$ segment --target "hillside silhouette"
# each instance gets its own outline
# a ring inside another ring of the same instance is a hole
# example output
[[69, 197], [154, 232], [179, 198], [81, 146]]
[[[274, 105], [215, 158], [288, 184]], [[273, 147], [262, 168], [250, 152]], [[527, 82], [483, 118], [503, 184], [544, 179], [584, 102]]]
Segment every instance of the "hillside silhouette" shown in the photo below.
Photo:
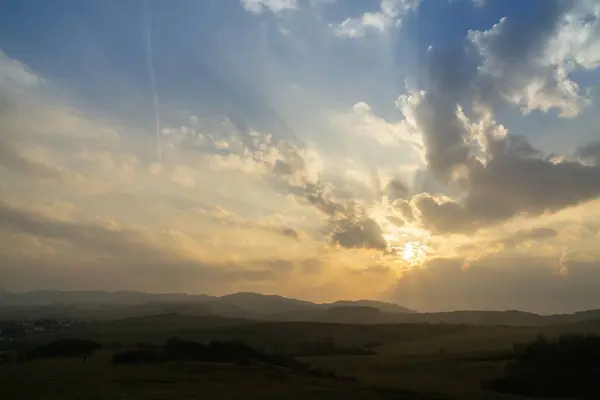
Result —
[[428, 313], [421, 313], [393, 303], [371, 300], [341, 300], [330, 303], [317, 303], [274, 295], [246, 292], [220, 296], [176, 294], [159, 294], [125, 291], [118, 292], [96, 291], [39, 291], [20, 293], [0, 291], [0, 319], [29, 318], [52, 318], [56, 317], [92, 320], [123, 318], [168, 314], [208, 316], [271, 321], [329, 322], [370, 324], [393, 323], [435, 323], [522, 326], [544, 326], [600, 320], [600, 310], [590, 310], [568, 314], [542, 315], [517, 310], [499, 311], [459, 311]]

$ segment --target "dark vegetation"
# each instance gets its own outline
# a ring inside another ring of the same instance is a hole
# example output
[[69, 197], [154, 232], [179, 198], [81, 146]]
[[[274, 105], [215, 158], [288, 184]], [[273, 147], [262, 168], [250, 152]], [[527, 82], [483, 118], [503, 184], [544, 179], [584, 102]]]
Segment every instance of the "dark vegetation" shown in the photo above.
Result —
[[185, 361], [228, 363], [246, 364], [255, 363], [261, 363], [279, 366], [292, 366], [300, 363], [290, 357], [286, 357], [264, 353], [242, 343], [222, 341], [213, 341], [208, 344], [185, 340], [175, 337], [170, 339], [162, 346], [142, 345], [135, 349], [114, 353], [113, 363], [126, 363], [130, 364], [152, 362]]
[[235, 342], [213, 341], [208, 344], [185, 340], [175, 337], [168, 340], [163, 346], [141, 345], [134, 349], [116, 352], [113, 357], [113, 364], [137, 364], [171, 362], [177, 361], [182, 362], [195, 362], [228, 363], [240, 365], [261, 364], [286, 368], [298, 373], [334, 379], [356, 380], [352, 377], [341, 376], [333, 372], [311, 367], [308, 363], [302, 362], [293, 357], [275, 354], [269, 354], [255, 349], [241, 342]]
[[529, 396], [559, 398], [596, 399], [600, 393], [600, 336], [570, 334], [551, 339], [541, 336], [534, 341], [526, 344], [516, 344], [513, 348], [515, 359], [506, 366], [503, 376], [490, 382], [485, 386], [498, 391]]
[[[0, 351], [0, 380], [4, 379], [8, 385], [0, 384], [0, 399], [27, 400], [44, 397], [48, 400], [78, 398], [101, 399], [196, 399], [200, 391], [209, 398], [232, 399], [251, 392], [250, 398], [275, 399], [355, 399], [379, 398], [400, 399], [520, 399], [524, 396], [584, 398], [589, 393], [600, 393], [591, 378], [598, 376], [598, 337], [587, 334], [600, 334], [600, 322], [590, 321], [546, 327], [461, 324], [366, 324], [257, 321], [210, 316], [163, 314], [150, 316], [73, 324], [59, 324], [58, 328], [47, 327], [42, 334], [3, 342]], [[33, 321], [19, 322], [28, 329], [39, 330]], [[336, 312], [347, 313], [342, 305]]]
[[299, 343], [296, 356], [307, 357], [319, 357], [341, 355], [371, 355], [376, 354], [373, 348], [381, 344], [377, 342], [370, 342], [360, 347], [341, 347], [337, 345], [334, 338], [330, 336], [325, 337], [312, 341], [306, 341]]
[[63, 357], [81, 357], [89, 355], [103, 347], [100, 344], [90, 340], [74, 339], [62, 339], [39, 345], [29, 350], [22, 351], [19, 356], [20, 360], [27, 360]]

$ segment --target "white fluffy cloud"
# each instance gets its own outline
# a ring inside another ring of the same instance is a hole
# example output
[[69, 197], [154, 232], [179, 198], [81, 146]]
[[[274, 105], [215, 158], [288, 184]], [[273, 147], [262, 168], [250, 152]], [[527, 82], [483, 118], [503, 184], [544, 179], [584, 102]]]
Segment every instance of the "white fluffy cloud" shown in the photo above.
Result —
[[504, 18], [490, 29], [486, 31], [470, 31], [469, 38], [481, 55], [483, 62], [479, 70], [482, 78], [488, 81], [492, 87], [490, 91], [499, 93], [504, 100], [520, 107], [524, 114], [537, 110], [545, 112], [556, 109], [562, 117], [573, 117], [579, 115], [590, 101], [588, 94], [580, 89], [578, 84], [571, 78], [575, 71], [596, 69], [600, 63], [600, 6], [596, 1], [577, 1], [574, 7], [565, 12], [565, 3], [551, 1], [544, 13], [532, 24]]
[[380, 9], [375, 12], [367, 12], [356, 18], [348, 18], [338, 24], [331, 25], [336, 35], [340, 37], [353, 38], [363, 37], [370, 32], [375, 32], [382, 33], [391, 26], [401, 24], [402, 20], [411, 12], [417, 9], [422, 0], [381, 0]]
[[401, 105], [405, 118], [398, 122], [389, 122], [375, 114], [370, 106], [364, 102], [359, 102], [353, 105], [349, 112], [334, 116], [333, 123], [341, 130], [360, 136], [364, 136], [372, 138], [383, 145], [404, 145], [408, 144], [419, 151], [423, 146], [419, 132], [415, 129], [413, 116], [409, 114], [409, 108], [403, 105], [418, 101], [414, 96], [402, 97]]

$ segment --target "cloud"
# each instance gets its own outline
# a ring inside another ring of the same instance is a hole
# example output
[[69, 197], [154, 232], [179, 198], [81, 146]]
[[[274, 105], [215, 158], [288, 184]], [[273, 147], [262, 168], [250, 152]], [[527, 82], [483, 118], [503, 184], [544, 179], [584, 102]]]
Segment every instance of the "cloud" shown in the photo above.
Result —
[[388, 247], [387, 241], [383, 237], [383, 231], [379, 224], [371, 218], [364, 216], [353, 216], [344, 217], [339, 219], [333, 219], [328, 222], [333, 225], [331, 236], [332, 242], [346, 248], [361, 248], [381, 250], [385, 251]]
[[[415, 131], [411, 115], [405, 115], [405, 119], [398, 122], [389, 122], [375, 114], [370, 106], [364, 102], [359, 102], [354, 104], [349, 112], [336, 115], [333, 118], [333, 124], [341, 130], [345, 131], [358, 136], [363, 136], [372, 138], [383, 145], [390, 146], [409, 145], [413, 149], [419, 151], [423, 146], [419, 134]], [[413, 99], [406, 99], [409, 102]]]
[[248, 12], [255, 13], [260, 13], [265, 9], [270, 11], [276, 14], [286, 10], [293, 10], [298, 7], [297, 0], [241, 0], [242, 5]]
[[476, 161], [469, 170], [468, 189], [466, 196], [460, 202], [447, 197], [442, 197], [423, 194], [416, 196], [411, 203], [424, 226], [438, 233], [472, 231], [486, 225], [501, 222], [519, 215], [535, 216], [548, 212], [553, 212], [597, 198], [600, 194], [600, 168], [587, 166], [573, 161], [553, 162], [536, 157], [523, 158], [509, 154], [495, 159], [484, 165]]
[[451, 3], [454, 3], [462, 1], [469, 1], [475, 7], [479, 8], [483, 7], [487, 4], [487, 0], [447, 0]]
[[329, 233], [331, 243], [337, 245], [347, 248], [358, 248], [382, 250], [383, 251], [389, 247], [383, 236], [384, 232], [378, 223], [371, 217], [368, 214], [362, 205], [356, 202], [339, 202], [332, 198], [330, 193], [325, 186], [317, 184], [307, 184], [303, 189], [302, 196], [311, 204], [318, 208], [321, 212], [327, 216], [325, 225]]
[[513, 247], [518, 246], [524, 243], [532, 241], [537, 241], [554, 238], [558, 236], [558, 230], [551, 228], [533, 228], [527, 229], [520, 230], [513, 234], [502, 239], [498, 242], [506, 247]]
[[288, 237], [293, 239], [298, 240], [298, 233], [295, 229], [287, 227], [286, 228], [282, 228], [280, 231], [282, 236]]
[[[469, 149], [464, 125], [460, 118], [459, 109], [456, 103], [457, 98], [452, 98], [452, 92], [446, 93], [442, 90], [437, 91], [433, 90], [428, 92], [413, 92], [407, 96], [401, 97], [396, 104], [414, 119], [415, 127], [420, 134], [423, 142], [425, 157], [428, 167], [437, 179], [446, 182], [452, 180], [452, 176], [459, 166], [465, 165], [468, 159]], [[451, 75], [440, 79], [452, 79]], [[449, 64], [448, 68], [452, 68]]]
[[[596, 43], [591, 35], [596, 33], [597, 18], [590, 18], [584, 23], [584, 10], [595, 16], [599, 9], [586, 1], [570, 9], [565, 2], [550, 2], [533, 25], [525, 21], [504, 19], [487, 32], [470, 32], [469, 39], [482, 58], [474, 58], [462, 47], [453, 51], [429, 50], [426, 70], [428, 89], [420, 92], [412, 91], [397, 102], [405, 114], [413, 116], [415, 129], [422, 137], [427, 167], [436, 178], [458, 193], [456, 198], [427, 194], [418, 195], [410, 203], [424, 226], [437, 233], [471, 231], [485, 225], [498, 223], [522, 214], [533, 216], [556, 211], [600, 197], [600, 168], [595, 166], [595, 145], [584, 146], [577, 153], [580, 159], [586, 159], [587, 165], [564, 157], [546, 157], [523, 136], [511, 134], [504, 126], [495, 121], [494, 108], [505, 102], [520, 106], [524, 111], [557, 109], [564, 117], [579, 114], [583, 102], [575, 83], [566, 78], [578, 68], [597, 68], [591, 43]], [[587, 51], [589, 55], [580, 61], [564, 47], [569, 43]], [[580, 32], [586, 40], [573, 33], [566, 34], [564, 30]], [[561, 47], [555, 43], [560, 38]]]
[[580, 92], [579, 87], [570, 77], [576, 70], [588, 70], [597, 68], [600, 62], [600, 27], [599, 23], [600, 9], [593, 1], [567, 2], [553, 0], [548, 2], [548, 6], [541, 8], [533, 26], [530, 19], [514, 19], [504, 18], [488, 31], [470, 31], [469, 38], [484, 60], [479, 70], [482, 80], [486, 80], [489, 86], [486, 90], [500, 96], [506, 101], [520, 107], [523, 113], [539, 110], [545, 112], [556, 109], [562, 117], [573, 117], [579, 115], [589, 103], [588, 97]]
[[48, 164], [42, 161], [36, 160], [24, 154], [13, 145], [0, 139], [0, 165], [13, 171], [26, 174], [43, 179], [58, 181], [64, 181], [74, 176], [65, 171], [59, 167]]
[[331, 24], [333, 31], [336, 36], [347, 38], [357, 38], [362, 37], [371, 32], [383, 33], [391, 26], [401, 24], [402, 20], [411, 12], [417, 9], [422, 0], [381, 0], [379, 12], [367, 12], [356, 18], [348, 18], [338, 24]]
[[409, 194], [409, 189], [401, 179], [397, 178], [392, 178], [388, 183], [384, 189], [384, 193], [386, 196], [389, 202], [393, 202], [399, 199], [406, 199]]
[[[493, 110], [501, 100], [520, 106], [527, 113], [535, 109], [545, 111], [556, 109], [565, 116], [577, 115], [587, 102], [580, 94], [576, 84], [568, 79], [569, 74], [580, 68], [589, 69], [596, 68], [597, 64], [591, 55], [580, 62], [572, 62], [574, 55], [564, 49], [581, 41], [576, 34], [563, 34], [578, 27], [580, 35], [588, 32], [585, 49], [591, 48], [600, 35], [592, 40], [591, 28], [583, 23], [584, 13], [576, 8], [572, 10], [564, 6], [569, 2], [551, 1], [533, 25], [527, 19], [517, 20], [503, 19], [488, 31], [471, 31], [467, 37], [477, 52], [475, 59], [470, 51], [460, 47], [441, 50], [434, 47], [428, 53], [425, 70], [429, 89], [419, 92], [411, 91], [407, 97], [414, 100], [407, 104], [406, 96], [399, 99], [398, 106], [414, 117], [416, 130], [422, 134], [427, 162], [437, 178], [443, 181], [451, 181], [455, 172], [468, 163], [472, 150], [472, 140], [482, 141], [481, 137], [476, 137], [469, 122], [469, 116], [473, 114], [487, 130], [482, 136], [505, 136], [504, 127], [494, 124]], [[589, 3], [581, 2], [588, 5], [587, 11], [596, 11]], [[560, 37], [561, 46], [555, 41]], [[589, 24], [596, 24], [595, 18]]]
[[[15, 273], [17, 267], [28, 263], [26, 275], [38, 273], [45, 277], [47, 268], [53, 268], [55, 276], [51, 280], [54, 286], [62, 287], [69, 286], [69, 282], [77, 282], [72, 288], [84, 286], [83, 282], [99, 279], [97, 288], [131, 289], [136, 288], [144, 290], [158, 287], [162, 290], [208, 290], [213, 285], [249, 281], [273, 281], [292, 273], [297, 261], [275, 258], [249, 259], [236, 263], [225, 259], [217, 260], [199, 258], [186, 250], [187, 243], [194, 245], [190, 238], [180, 232], [161, 232], [128, 229], [120, 226], [113, 221], [105, 224], [77, 222], [53, 219], [35, 212], [14, 207], [5, 203], [0, 203], [0, 232], [5, 243], [21, 238], [16, 243], [16, 250], [24, 246], [29, 249], [27, 255], [22, 254], [15, 258], [15, 253], [4, 247], [0, 252], [1, 267], [0, 272], [3, 282], [17, 283], [19, 277], [32, 284], [31, 280], [24, 279], [24, 271]], [[38, 250], [23, 239], [28, 237], [46, 243], [47, 249], [57, 249], [48, 256], [37, 255]], [[70, 253], [68, 258], [59, 257], [62, 250]], [[196, 282], [195, 287], [184, 282], [190, 279]], [[40, 286], [49, 287], [39, 281]]]
[[437, 259], [429, 261], [424, 267], [406, 271], [391, 294], [391, 298], [400, 304], [421, 311], [486, 310], [519, 310], [543, 313], [567, 313], [597, 308], [600, 296], [594, 285], [600, 278], [600, 264], [587, 262], [569, 262], [569, 276], [564, 276], [557, 273], [555, 259], [541, 258], [530, 256], [511, 257], [507, 255], [485, 257], [473, 263], [465, 270], [462, 259]]
[[16, 208], [4, 203], [0, 203], [0, 229], [10, 232], [19, 233], [60, 240], [98, 252], [124, 256], [129, 252], [141, 255], [145, 253], [155, 259], [164, 259], [166, 254], [152, 248], [149, 241], [145, 240], [143, 236], [127, 230], [122, 230], [117, 227], [111, 229], [95, 224], [83, 224], [51, 219], [36, 213]]
[[[314, 206], [325, 218], [324, 225], [331, 244], [347, 248], [358, 248], [386, 250], [387, 246], [382, 230], [377, 222], [369, 216], [363, 204], [353, 200], [337, 200], [333, 194], [331, 183], [322, 180], [320, 160], [316, 153], [308, 149], [300, 148], [285, 140], [277, 140], [268, 135], [253, 132], [253, 142], [225, 156], [209, 156], [213, 159], [218, 158], [221, 162], [217, 167], [236, 169], [248, 174], [261, 177], [277, 191], [287, 194], [291, 194], [302, 203]], [[295, 237], [286, 226], [283, 231], [284, 236]]]
[[577, 149], [576, 154], [577, 158], [583, 162], [600, 168], [600, 142], [593, 142], [595, 143], [590, 143]]
[[0, 49], [0, 86], [5, 90], [11, 88], [14, 90], [24, 90], [25, 88], [34, 87], [40, 84], [42, 81], [36, 74], [32, 72], [22, 63], [9, 57]]

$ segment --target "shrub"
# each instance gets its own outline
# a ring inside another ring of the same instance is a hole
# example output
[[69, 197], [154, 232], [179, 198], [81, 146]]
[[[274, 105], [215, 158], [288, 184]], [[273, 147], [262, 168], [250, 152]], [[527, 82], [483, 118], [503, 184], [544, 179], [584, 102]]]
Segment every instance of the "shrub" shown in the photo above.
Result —
[[22, 358], [27, 360], [39, 358], [72, 357], [77, 357], [86, 356], [103, 347], [94, 341], [77, 339], [61, 339], [38, 346], [31, 350], [25, 352]]
[[151, 350], [145, 349], [136, 349], [133, 350], [118, 352], [113, 355], [113, 363], [124, 364], [130, 364], [149, 363], [161, 361], [165, 360], [161, 354]]
[[532, 396], [545, 396], [579, 398], [593, 398], [593, 393], [600, 393], [600, 383], [597, 379], [600, 373], [600, 337], [593, 335], [565, 335], [553, 340], [540, 336], [535, 341], [525, 344], [517, 344], [513, 346], [514, 360], [505, 367], [504, 375], [484, 385], [488, 388], [503, 392]]

